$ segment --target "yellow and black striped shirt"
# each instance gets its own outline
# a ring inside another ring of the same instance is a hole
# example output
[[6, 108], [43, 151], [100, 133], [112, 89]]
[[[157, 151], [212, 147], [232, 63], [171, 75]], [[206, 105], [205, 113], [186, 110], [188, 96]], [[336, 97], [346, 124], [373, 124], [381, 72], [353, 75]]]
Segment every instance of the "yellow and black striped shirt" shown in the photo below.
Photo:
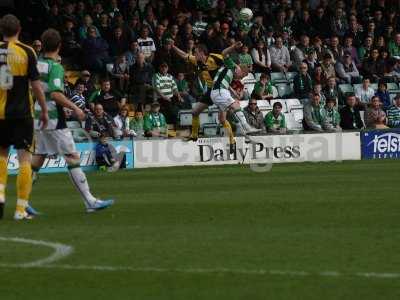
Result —
[[29, 86], [29, 81], [34, 81], [39, 79], [39, 73], [37, 69], [37, 59], [34, 50], [30, 47], [16, 40], [14, 41], [6, 41], [0, 42], [0, 120], [9, 119], [20, 119], [33, 118], [33, 101]]

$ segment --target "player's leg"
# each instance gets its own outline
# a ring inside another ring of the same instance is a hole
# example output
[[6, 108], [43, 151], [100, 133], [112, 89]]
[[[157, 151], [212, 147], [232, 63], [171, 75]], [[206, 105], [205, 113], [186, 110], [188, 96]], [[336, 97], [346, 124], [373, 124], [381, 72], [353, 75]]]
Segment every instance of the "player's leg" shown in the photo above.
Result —
[[31, 160], [32, 156], [30, 152], [24, 149], [19, 149], [17, 150], [19, 165], [19, 171], [17, 177], [17, 181], [16, 185], [17, 191], [17, 202], [15, 214], [13, 218], [17, 220], [26, 219], [30, 217], [26, 212], [26, 210], [31, 192], [32, 186], [32, 177]]
[[77, 152], [68, 155], [64, 155], [66, 161], [68, 166], [68, 171], [71, 181], [77, 190], [80, 194], [84, 202], [87, 212], [91, 212], [111, 206], [113, 204], [113, 200], [100, 200], [93, 196], [90, 189], [86, 176], [80, 166], [80, 158]]
[[0, 145], [0, 219], [3, 218], [5, 201], [5, 195], [7, 183], [8, 172], [7, 168], [7, 164], [9, 149], [8, 147], [1, 147]]
[[208, 108], [208, 105], [205, 103], [201, 102], [197, 102], [195, 106], [192, 110], [192, 125], [191, 140], [197, 140], [200, 127], [200, 115], [204, 110]]
[[111, 206], [113, 204], [113, 200], [100, 200], [92, 195], [90, 189], [86, 176], [82, 170], [80, 166], [80, 161], [79, 154], [77, 153], [75, 144], [70, 129], [63, 129], [61, 130], [54, 130], [49, 138], [49, 144], [57, 147], [57, 153], [64, 156], [65, 159], [68, 166], [68, 170], [69, 176], [73, 184], [80, 194], [83, 200], [86, 207], [87, 212], [91, 212]]
[[31, 166], [32, 170], [32, 183], [34, 184], [38, 178], [38, 174], [46, 158], [46, 155], [38, 154], [34, 154], [32, 157], [32, 162]]
[[16, 210], [14, 216], [14, 220], [30, 219], [31, 217], [26, 211], [32, 188], [32, 171], [31, 166], [33, 146], [33, 119], [27, 119], [25, 120], [20, 120], [14, 123], [13, 133], [14, 135], [13, 144], [17, 152], [19, 164], [19, 169], [16, 186], [17, 190], [17, 201]]
[[213, 90], [211, 93], [211, 98], [214, 103], [218, 106], [221, 111], [225, 111], [230, 110], [233, 114], [235, 120], [245, 134], [249, 134], [259, 132], [260, 130], [254, 128], [248, 124], [243, 112], [240, 106], [240, 104], [233, 99], [229, 91], [225, 89], [220, 89], [218, 90]]
[[226, 117], [226, 111], [220, 111], [218, 117], [220, 122], [228, 135], [230, 143], [230, 144], [234, 144], [236, 143], [232, 128], [229, 122]]

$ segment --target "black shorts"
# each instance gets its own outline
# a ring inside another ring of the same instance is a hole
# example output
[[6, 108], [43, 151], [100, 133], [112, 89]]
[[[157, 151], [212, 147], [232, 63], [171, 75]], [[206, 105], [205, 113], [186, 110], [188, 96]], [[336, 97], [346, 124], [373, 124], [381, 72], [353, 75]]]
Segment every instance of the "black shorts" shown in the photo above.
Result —
[[207, 92], [207, 93], [201, 96], [199, 102], [200, 102], [209, 106], [213, 105], [213, 102], [212, 102], [210, 94], [211, 94], [211, 90], [210, 90], [208, 91]]
[[32, 152], [33, 150], [33, 140], [34, 128], [33, 119], [9, 119], [5, 120], [0, 120], [0, 147], [7, 148], [13, 145], [15, 149], [23, 149]]

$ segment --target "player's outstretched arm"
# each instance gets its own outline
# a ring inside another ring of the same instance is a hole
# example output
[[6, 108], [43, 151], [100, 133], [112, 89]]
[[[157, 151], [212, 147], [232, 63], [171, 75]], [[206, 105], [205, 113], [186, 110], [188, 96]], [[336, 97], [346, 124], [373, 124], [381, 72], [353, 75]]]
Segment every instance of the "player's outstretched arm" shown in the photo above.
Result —
[[224, 57], [228, 55], [234, 51], [234, 50], [243, 46], [242, 42], [239, 41], [232, 44], [232, 45], [226, 48], [222, 51], [222, 54]]
[[31, 85], [33, 93], [38, 102], [40, 107], [41, 107], [41, 116], [40, 114], [41, 129], [45, 129], [47, 127], [48, 121], [48, 110], [44, 93], [41, 84], [39, 80], [33, 80], [35, 81], [31, 81]]
[[66, 97], [63, 93], [56, 91], [51, 93], [51, 98], [59, 105], [63, 107], [67, 108], [71, 110], [75, 113], [79, 120], [83, 121], [85, 118], [85, 113], [78, 107]]
[[174, 44], [173, 43], [172, 48], [177, 54], [177, 55], [183, 59], [188, 59], [189, 54], [185, 52], [179, 48]]

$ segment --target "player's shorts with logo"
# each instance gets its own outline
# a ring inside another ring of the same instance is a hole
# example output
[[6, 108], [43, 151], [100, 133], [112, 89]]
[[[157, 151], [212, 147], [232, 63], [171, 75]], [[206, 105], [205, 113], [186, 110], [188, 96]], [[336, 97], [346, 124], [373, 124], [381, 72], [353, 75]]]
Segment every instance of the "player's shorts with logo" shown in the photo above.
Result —
[[33, 134], [34, 130], [33, 119], [26, 118], [22, 119], [12, 119], [0, 120], [0, 147], [7, 148], [13, 145], [15, 149], [21, 149], [31, 151], [33, 151]]
[[216, 89], [211, 91], [211, 98], [214, 104], [222, 111], [227, 111], [228, 109], [235, 101], [232, 97], [230, 91], [226, 89]]
[[42, 155], [68, 155], [77, 152], [74, 140], [70, 129], [66, 128], [65, 129], [47, 130], [35, 130], [35, 154]]

